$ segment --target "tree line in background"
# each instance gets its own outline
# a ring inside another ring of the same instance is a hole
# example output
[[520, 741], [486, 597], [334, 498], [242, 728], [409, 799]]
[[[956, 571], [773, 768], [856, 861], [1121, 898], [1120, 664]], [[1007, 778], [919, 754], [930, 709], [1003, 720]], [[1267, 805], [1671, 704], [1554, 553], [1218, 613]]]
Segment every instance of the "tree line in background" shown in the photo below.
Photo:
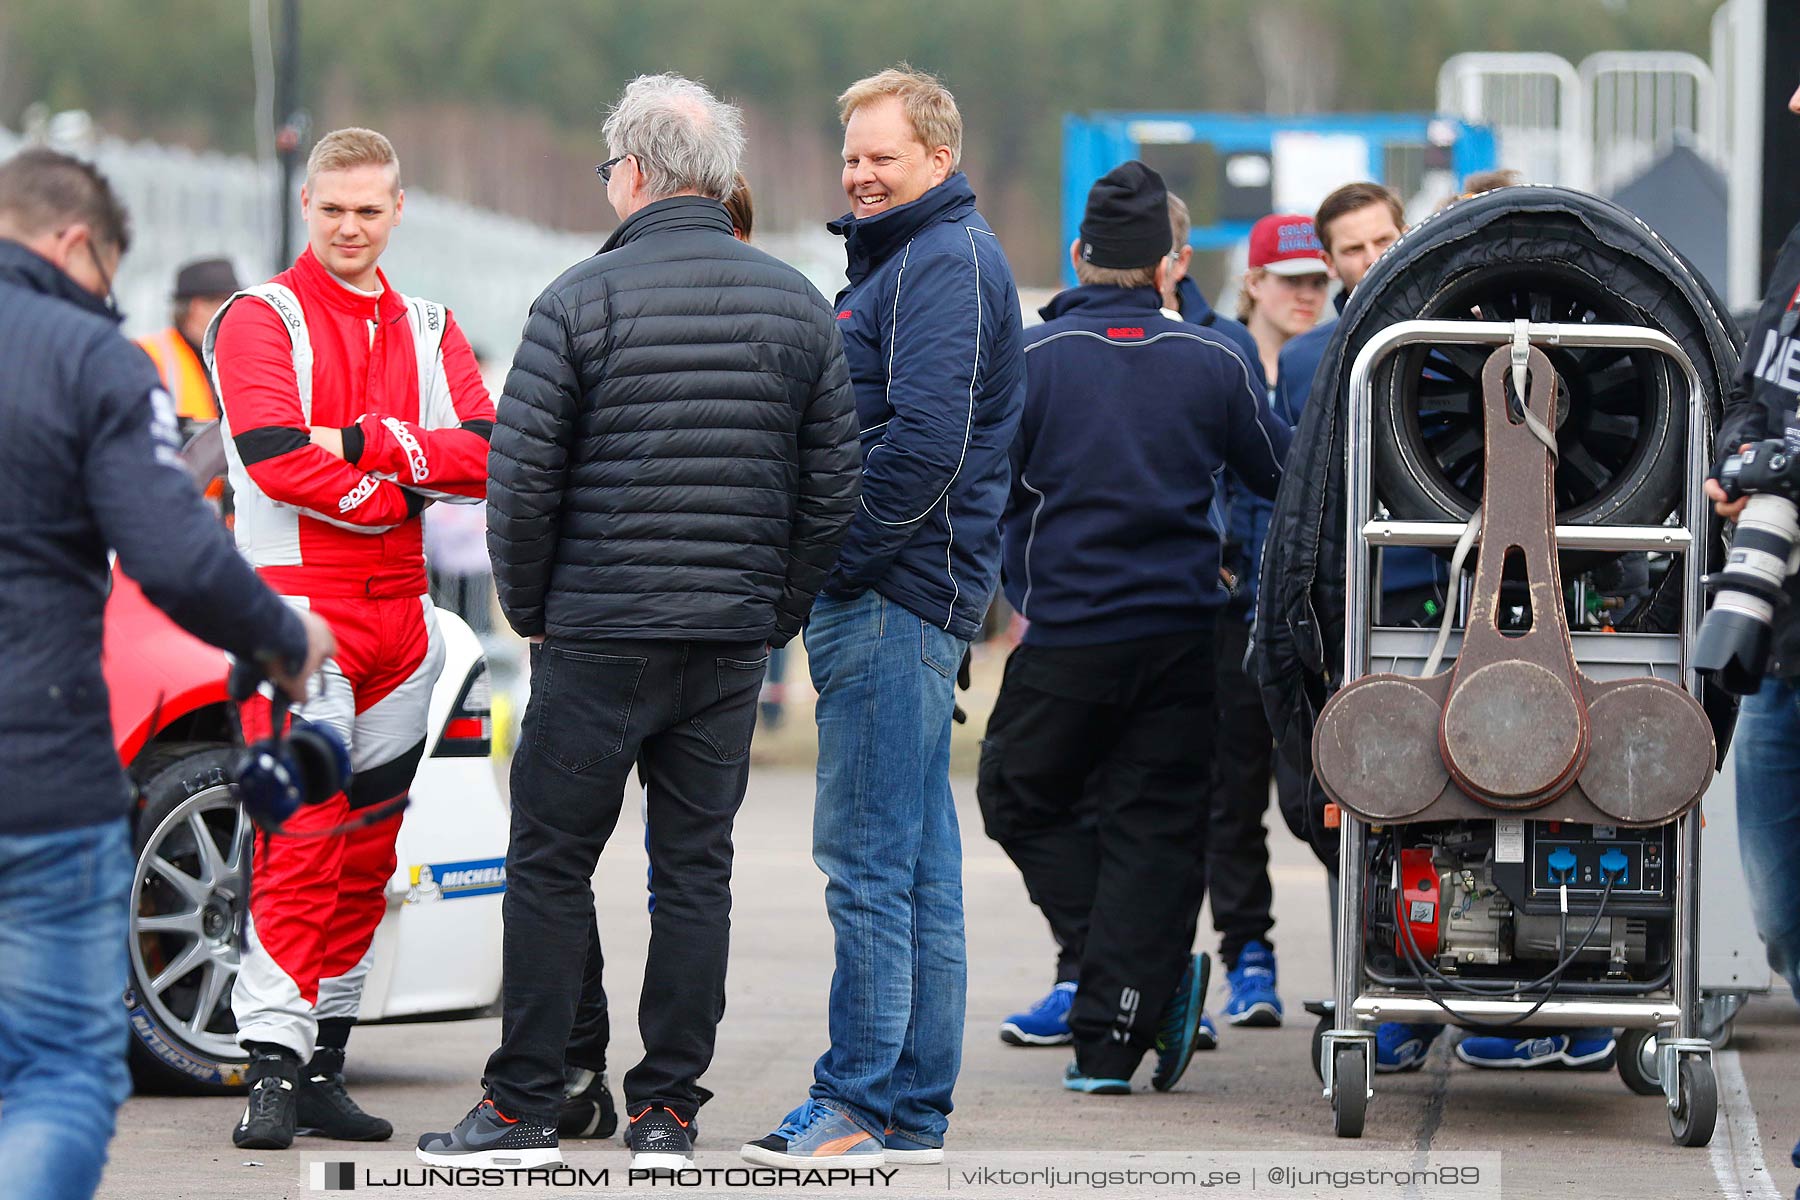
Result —
[[[614, 223], [592, 165], [605, 157], [598, 132], [606, 107], [631, 75], [666, 69], [698, 77], [746, 109], [759, 227], [787, 231], [841, 213], [835, 96], [848, 81], [902, 59], [939, 74], [957, 95], [967, 123], [965, 167], [1023, 279], [1051, 279], [1062, 254], [1058, 236], [1060, 119], [1064, 112], [1114, 108], [1291, 112], [1429, 109], [1440, 64], [1461, 50], [1550, 50], [1573, 61], [1600, 49], [1674, 49], [1705, 55], [1714, 0], [925, 0], [860, 7], [814, 0], [536, 0], [507, 6], [486, 0], [301, 0], [303, 96], [316, 132], [349, 123], [376, 125], [395, 139], [411, 183], [568, 230], [595, 230]], [[251, 0], [10, 0], [0, 11], [0, 124], [17, 128], [28, 104], [88, 109], [106, 132], [241, 153], [255, 149]]]

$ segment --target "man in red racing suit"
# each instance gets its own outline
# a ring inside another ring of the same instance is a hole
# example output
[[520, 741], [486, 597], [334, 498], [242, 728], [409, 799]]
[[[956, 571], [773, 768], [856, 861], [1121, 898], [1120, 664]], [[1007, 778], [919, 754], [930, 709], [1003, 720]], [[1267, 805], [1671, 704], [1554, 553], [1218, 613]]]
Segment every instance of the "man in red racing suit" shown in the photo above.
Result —
[[[480, 500], [494, 410], [469, 345], [446, 308], [396, 293], [376, 264], [402, 208], [397, 159], [386, 137], [354, 128], [329, 134], [313, 150], [301, 199], [310, 242], [291, 269], [229, 301], [209, 330], [206, 349], [222, 408], [230, 479], [237, 498], [236, 542], [264, 580], [292, 604], [324, 617], [338, 633], [338, 650], [297, 715], [335, 730], [350, 748], [353, 779], [343, 795], [295, 814], [282, 835], [257, 835], [246, 950], [231, 1000], [240, 1042], [251, 1055], [249, 1101], [232, 1137], [239, 1148], [286, 1149], [297, 1130], [339, 1139], [384, 1140], [392, 1126], [358, 1108], [342, 1088], [344, 1047], [357, 1012], [374, 931], [384, 912], [402, 806], [427, 742], [427, 706], [444, 654], [427, 588], [419, 514], [431, 500]], [[253, 699], [244, 709], [246, 738], [267, 732], [269, 704]], [[349, 823], [347, 834], [290, 837]]]

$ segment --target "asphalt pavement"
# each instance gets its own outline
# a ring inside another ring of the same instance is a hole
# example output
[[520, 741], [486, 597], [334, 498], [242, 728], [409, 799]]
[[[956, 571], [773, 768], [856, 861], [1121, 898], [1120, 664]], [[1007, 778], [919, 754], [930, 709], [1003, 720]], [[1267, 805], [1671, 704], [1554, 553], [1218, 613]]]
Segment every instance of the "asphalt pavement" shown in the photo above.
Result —
[[[1287, 1021], [1280, 1029], [1223, 1029], [1220, 1049], [1198, 1057], [1176, 1092], [1152, 1093], [1146, 1064], [1130, 1097], [1080, 1097], [1057, 1086], [1068, 1050], [1007, 1047], [996, 1036], [1000, 1019], [1037, 999], [1052, 981], [1053, 945], [1010, 862], [982, 834], [971, 779], [959, 776], [970, 969], [964, 1062], [949, 1139], [949, 1168], [903, 1168], [908, 1194], [974, 1195], [955, 1168], [1018, 1151], [1038, 1162], [1078, 1164], [1097, 1153], [1204, 1151], [1263, 1166], [1256, 1191], [1239, 1184], [1205, 1189], [1208, 1196], [1272, 1195], [1268, 1165], [1349, 1151], [1363, 1157], [1331, 1163], [1427, 1163], [1445, 1153], [1497, 1154], [1502, 1188], [1482, 1195], [1640, 1200], [1665, 1197], [1788, 1197], [1800, 1175], [1787, 1161], [1800, 1125], [1800, 1009], [1785, 990], [1751, 1001], [1718, 1063], [1722, 1098], [1718, 1132], [1708, 1149], [1680, 1149], [1670, 1139], [1662, 1100], [1631, 1095], [1614, 1073], [1479, 1072], [1453, 1060], [1450, 1035], [1439, 1038], [1422, 1072], [1378, 1078], [1364, 1138], [1339, 1142], [1307, 1057], [1313, 1022], [1300, 1003], [1329, 993], [1329, 932], [1324, 872], [1270, 813], [1277, 944]], [[699, 1116], [701, 1165], [737, 1165], [736, 1146], [769, 1131], [806, 1093], [813, 1061], [823, 1048], [833, 941], [823, 902], [824, 879], [809, 859], [812, 775], [803, 769], [756, 769], [738, 827], [729, 1004], [706, 1085], [717, 1094]], [[399, 1168], [419, 1132], [447, 1128], [480, 1098], [480, 1068], [499, 1036], [497, 1019], [360, 1028], [352, 1038], [348, 1084], [363, 1106], [394, 1121], [396, 1138], [383, 1148], [304, 1140], [291, 1153], [239, 1152], [228, 1139], [243, 1104], [239, 1099], [136, 1097], [124, 1108], [101, 1196], [114, 1200], [199, 1197], [256, 1200], [318, 1196], [307, 1163], [332, 1159]], [[595, 880], [614, 1015], [613, 1084], [640, 1053], [634, 1018], [647, 932], [641, 836], [629, 805]], [[565, 1144], [572, 1161], [622, 1176], [628, 1159], [617, 1142]], [[410, 1197], [476, 1195], [472, 1187], [394, 1187], [382, 1193]], [[1425, 1196], [1478, 1194], [1416, 1185], [1387, 1194]], [[1198, 1193], [1113, 1186], [1110, 1195]], [[490, 1194], [572, 1195], [580, 1192], [518, 1189]], [[992, 1194], [1049, 1195], [1043, 1184]], [[1222, 980], [1215, 980], [1208, 1008], [1222, 1004]], [[1215, 940], [1203, 919], [1201, 949]], [[754, 1186], [728, 1194], [771, 1194]]]

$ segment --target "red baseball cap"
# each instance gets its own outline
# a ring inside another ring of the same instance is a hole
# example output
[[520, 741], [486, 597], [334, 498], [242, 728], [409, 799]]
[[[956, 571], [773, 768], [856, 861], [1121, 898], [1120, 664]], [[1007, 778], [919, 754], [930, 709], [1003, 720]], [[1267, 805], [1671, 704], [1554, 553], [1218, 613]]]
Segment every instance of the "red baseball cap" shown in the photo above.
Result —
[[1272, 214], [1259, 219], [1253, 227], [1249, 239], [1248, 266], [1253, 269], [1261, 268], [1284, 277], [1327, 272], [1322, 245], [1315, 232], [1313, 218], [1303, 214]]

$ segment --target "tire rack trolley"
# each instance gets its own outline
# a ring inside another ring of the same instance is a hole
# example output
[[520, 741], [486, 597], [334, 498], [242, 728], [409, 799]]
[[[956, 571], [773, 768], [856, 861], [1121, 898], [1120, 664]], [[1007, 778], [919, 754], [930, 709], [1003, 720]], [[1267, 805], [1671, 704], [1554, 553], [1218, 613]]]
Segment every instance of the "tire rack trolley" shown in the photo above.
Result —
[[[1657, 330], [1636, 326], [1410, 319], [1390, 326], [1370, 339], [1357, 356], [1349, 378], [1346, 496], [1347, 593], [1344, 644], [1346, 685], [1371, 673], [1371, 662], [1417, 665], [1425, 659], [1436, 630], [1374, 628], [1370, 603], [1371, 551], [1392, 546], [1451, 547], [1467, 529], [1463, 522], [1376, 519], [1371, 446], [1374, 375], [1379, 364], [1401, 346], [1423, 343], [1525, 347], [1611, 347], [1659, 352], [1678, 363], [1688, 385], [1687, 465], [1678, 526], [1557, 525], [1556, 549], [1613, 552], [1660, 552], [1680, 555], [1680, 633], [1609, 634], [1572, 630], [1575, 658], [1583, 673], [1599, 681], [1649, 676], [1680, 679], [1689, 694], [1699, 697], [1700, 679], [1688, 660], [1703, 610], [1704, 540], [1708, 508], [1700, 486], [1706, 472], [1708, 425], [1700, 378], [1679, 344]], [[1364, 974], [1368, 822], [1341, 808], [1334, 1013], [1319, 1039], [1319, 1069], [1339, 1137], [1360, 1137], [1374, 1082], [1375, 1025], [1386, 1021], [1473, 1024], [1496, 1020], [1543, 1028], [1601, 1026], [1655, 1032], [1658, 1068], [1673, 1137], [1680, 1145], [1701, 1146], [1710, 1141], [1717, 1116], [1717, 1090], [1709, 1042], [1702, 1036], [1697, 964], [1701, 815], [1697, 804], [1676, 819], [1670, 986], [1643, 996], [1583, 994], [1580, 983], [1566, 983], [1545, 1003], [1521, 993], [1501, 998], [1455, 997], [1451, 1006], [1468, 1020], [1456, 1021], [1422, 991], [1375, 985]], [[1621, 1056], [1648, 1034], [1620, 1039]], [[1495, 819], [1533, 814], [1495, 811]]]

